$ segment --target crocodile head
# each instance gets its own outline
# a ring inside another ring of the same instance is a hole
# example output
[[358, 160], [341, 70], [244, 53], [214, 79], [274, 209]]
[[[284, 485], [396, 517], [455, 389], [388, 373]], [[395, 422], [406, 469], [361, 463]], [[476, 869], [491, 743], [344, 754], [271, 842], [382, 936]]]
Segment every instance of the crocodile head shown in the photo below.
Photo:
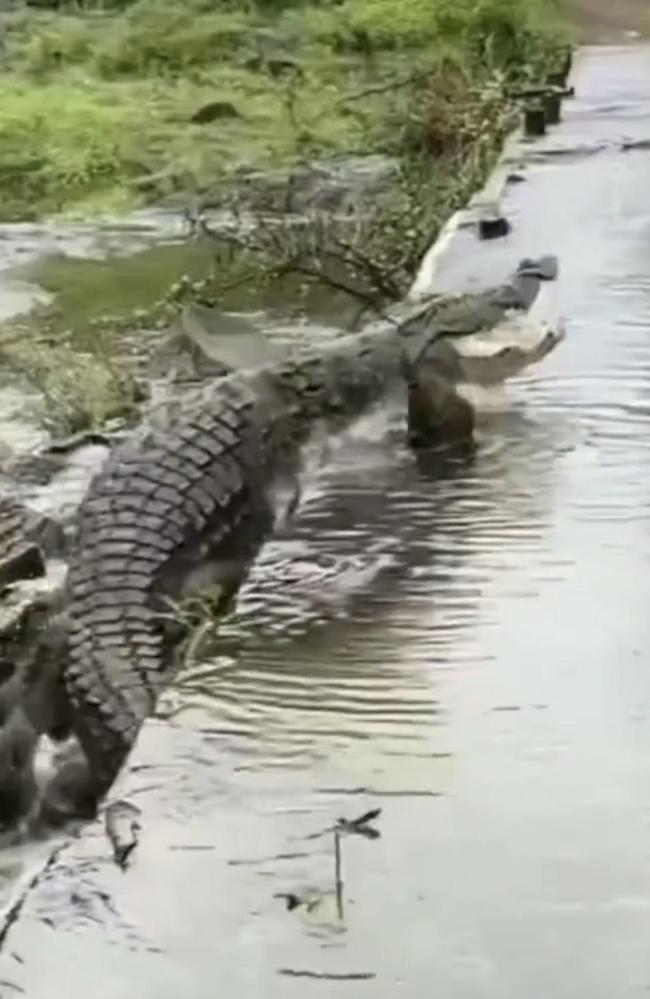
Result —
[[555, 255], [543, 255], [536, 258], [522, 257], [504, 284], [475, 291], [452, 294], [435, 294], [404, 317], [398, 326], [405, 342], [409, 364], [416, 375], [429, 371], [455, 383], [495, 384], [503, 381], [549, 354], [564, 337], [564, 329], [556, 312], [550, 285], [559, 275], [559, 262]]
[[457, 382], [486, 386], [500, 384], [547, 357], [565, 338], [565, 327], [561, 319], [553, 314], [552, 303], [541, 289], [528, 310], [512, 310], [493, 328], [461, 338], [448, 338], [447, 342], [456, 359]]
[[473, 424], [472, 408], [457, 394], [458, 385], [497, 385], [546, 357], [564, 339], [565, 331], [561, 320], [555, 314], [545, 283], [555, 281], [559, 268], [556, 256], [546, 255], [535, 259], [522, 258], [508, 281], [495, 289], [461, 295], [436, 297], [402, 327], [409, 380], [409, 435], [412, 443], [425, 447], [470, 437]]

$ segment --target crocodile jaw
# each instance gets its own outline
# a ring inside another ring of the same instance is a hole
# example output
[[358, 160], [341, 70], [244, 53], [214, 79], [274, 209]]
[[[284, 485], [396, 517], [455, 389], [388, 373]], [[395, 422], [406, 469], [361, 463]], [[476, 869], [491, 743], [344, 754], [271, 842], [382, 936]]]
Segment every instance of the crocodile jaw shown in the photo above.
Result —
[[565, 339], [566, 329], [563, 321], [556, 311], [554, 301], [547, 284], [542, 284], [530, 308], [525, 313], [518, 310], [508, 310], [502, 322], [492, 329], [464, 337], [446, 338], [456, 354], [463, 373], [461, 380], [468, 384], [488, 386], [497, 385], [517, 375], [530, 365], [539, 362], [549, 354]]

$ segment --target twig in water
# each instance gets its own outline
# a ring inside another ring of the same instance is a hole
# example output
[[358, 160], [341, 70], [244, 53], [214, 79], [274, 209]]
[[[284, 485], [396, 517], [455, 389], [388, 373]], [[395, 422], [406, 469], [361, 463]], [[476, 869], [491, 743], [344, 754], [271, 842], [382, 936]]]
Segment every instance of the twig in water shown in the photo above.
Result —
[[362, 835], [369, 839], [375, 839], [380, 838], [380, 832], [369, 824], [380, 817], [382, 809], [378, 808], [364, 813], [356, 819], [352, 820], [348, 820], [344, 818], [339, 818], [336, 825], [336, 829], [342, 833], [350, 833]]
[[309, 840], [319, 838], [331, 832], [336, 832], [339, 834], [355, 834], [362, 835], [369, 839], [375, 839], [380, 838], [380, 832], [369, 824], [377, 819], [381, 814], [382, 808], [377, 808], [364, 813], [357, 818], [352, 820], [343, 818], [339, 818], [335, 824], [317, 833], [308, 834], [305, 838]]

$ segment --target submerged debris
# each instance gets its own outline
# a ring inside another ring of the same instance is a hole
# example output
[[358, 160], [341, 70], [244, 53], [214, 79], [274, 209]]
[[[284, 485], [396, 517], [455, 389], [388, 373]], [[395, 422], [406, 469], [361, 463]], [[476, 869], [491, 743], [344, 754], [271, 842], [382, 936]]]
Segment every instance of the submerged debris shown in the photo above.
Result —
[[321, 899], [303, 895], [302, 897], [295, 893], [290, 892], [284, 893], [280, 892], [274, 894], [273, 898], [285, 899], [287, 911], [291, 911], [303, 905], [311, 912]]
[[126, 870], [129, 858], [139, 841], [138, 833], [142, 829], [140, 822], [141, 811], [134, 805], [123, 798], [108, 805], [105, 814], [105, 831], [113, 850], [113, 858], [115, 862], [122, 870]]

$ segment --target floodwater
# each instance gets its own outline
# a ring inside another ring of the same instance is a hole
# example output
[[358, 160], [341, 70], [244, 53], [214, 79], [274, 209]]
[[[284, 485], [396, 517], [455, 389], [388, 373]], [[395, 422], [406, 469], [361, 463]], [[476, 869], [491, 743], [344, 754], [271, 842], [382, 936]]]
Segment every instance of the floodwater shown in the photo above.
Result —
[[[145, 729], [118, 791], [142, 809], [140, 841], [126, 873], [113, 866], [100, 822], [60, 853], [30, 892], [2, 943], [0, 995], [47, 999], [206, 999], [218, 994], [239, 999], [291, 999], [305, 996], [440, 999], [615, 999], [648, 995], [650, 973], [650, 400], [650, 47], [583, 49], [573, 75], [577, 97], [565, 105], [563, 123], [544, 140], [508, 152], [516, 162], [526, 161], [525, 182], [509, 185], [503, 207], [515, 226], [508, 239], [479, 244], [462, 231], [442, 261], [441, 286], [501, 277], [522, 254], [558, 252], [562, 265], [557, 291], [568, 338], [544, 363], [484, 402], [478, 454], [472, 462], [420, 469], [377, 415], [338, 446], [328, 469], [311, 479], [299, 519], [266, 549], [212, 658], [191, 668]], [[342, 839], [343, 919], [334, 905], [334, 853], [331, 823], [376, 808], [379, 839], [350, 834]], [[276, 892], [307, 892], [318, 904], [288, 910]]]

